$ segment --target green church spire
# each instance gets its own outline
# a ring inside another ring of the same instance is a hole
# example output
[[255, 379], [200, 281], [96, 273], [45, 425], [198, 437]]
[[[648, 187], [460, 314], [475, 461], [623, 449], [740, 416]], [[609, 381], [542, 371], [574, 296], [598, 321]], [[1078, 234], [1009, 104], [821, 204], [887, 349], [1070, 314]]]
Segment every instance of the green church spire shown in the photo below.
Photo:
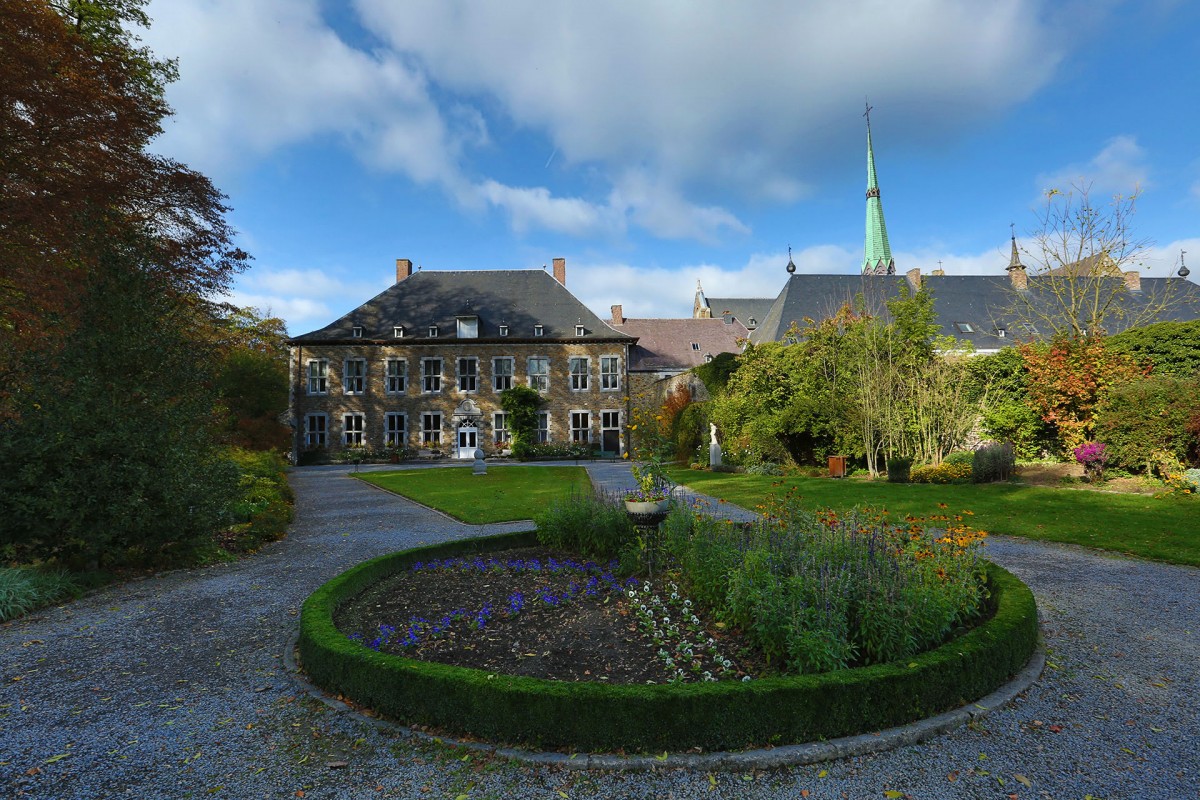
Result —
[[868, 185], [866, 193], [867, 202], [864, 259], [862, 270], [864, 274], [894, 274], [895, 267], [890, 248], [883, 213], [873, 152], [869, 119], [871, 107], [867, 105], [865, 115], [867, 122], [867, 171]]

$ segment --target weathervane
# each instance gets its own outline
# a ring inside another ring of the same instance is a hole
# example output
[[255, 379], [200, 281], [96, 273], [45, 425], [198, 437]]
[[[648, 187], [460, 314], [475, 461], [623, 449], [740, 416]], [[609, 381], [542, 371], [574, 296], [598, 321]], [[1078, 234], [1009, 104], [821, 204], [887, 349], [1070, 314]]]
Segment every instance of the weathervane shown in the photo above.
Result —
[[1186, 266], [1184, 262], [1184, 255], [1186, 254], [1186, 250], [1181, 249], [1180, 258], [1180, 266], [1177, 272], [1180, 278], [1186, 278], [1190, 274], [1190, 270]]
[[793, 261], [792, 256], [792, 249], [789, 243], [788, 249], [789, 259], [786, 267], [786, 271], [790, 274], [794, 274], [796, 270], [796, 266]]

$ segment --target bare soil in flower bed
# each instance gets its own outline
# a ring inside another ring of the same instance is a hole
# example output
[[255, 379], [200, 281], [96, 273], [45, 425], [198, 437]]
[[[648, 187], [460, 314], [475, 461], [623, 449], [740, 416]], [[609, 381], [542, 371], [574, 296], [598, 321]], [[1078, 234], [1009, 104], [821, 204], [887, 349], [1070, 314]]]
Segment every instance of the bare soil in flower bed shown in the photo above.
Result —
[[[382, 652], [498, 673], [565, 681], [594, 681], [615, 684], [666, 683], [676, 674], [659, 652], [670, 645], [655, 641], [638, 621], [637, 606], [644, 602], [643, 593], [631, 601], [625, 587], [599, 581], [587, 592], [587, 576], [577, 572], [504, 568], [507, 562], [584, 562], [574, 554], [537, 547], [492, 552], [481, 559], [499, 566], [481, 570], [411, 568], [378, 583], [340, 606], [333, 619], [340, 631]], [[698, 665], [689, 664], [687, 680], [699, 680], [705, 671], [724, 680], [762, 674], [760, 660], [744, 637], [698, 615], [705, 633], [714, 640], [721, 659], [732, 662], [728, 669], [709, 653], [697, 653]], [[673, 591], [665, 581], [650, 581], [653, 591], [665, 599]], [[518, 612], [511, 611], [516, 592], [525, 600]], [[478, 611], [490, 606], [490, 614], [479, 626]], [[414, 629], [421, 633], [405, 644], [406, 633]], [[608, 565], [598, 565], [592, 575], [602, 574]], [[546, 595], [558, 600], [557, 605], [545, 601]], [[640, 590], [646, 582], [639, 579], [635, 588]]]

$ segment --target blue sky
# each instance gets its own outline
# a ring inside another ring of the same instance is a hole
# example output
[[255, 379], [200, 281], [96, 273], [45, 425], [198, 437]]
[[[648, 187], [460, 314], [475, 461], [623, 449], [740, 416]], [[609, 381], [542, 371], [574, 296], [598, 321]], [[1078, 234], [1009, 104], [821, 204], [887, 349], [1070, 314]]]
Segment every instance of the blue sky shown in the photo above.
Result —
[[1140, 190], [1133, 233], [1152, 242], [1142, 261], [1144, 275], [1166, 276], [1186, 249], [1194, 280], [1200, 273], [1200, 4], [1186, 0], [991, 0], [664, 2], [462, 2], [447, 0], [150, 0], [153, 25], [142, 38], [161, 57], [178, 58], [181, 78], [167, 93], [176, 113], [155, 147], [211, 176], [228, 197], [241, 245], [255, 258], [229, 299], [283, 316], [294, 335], [325, 325], [391, 285], [396, 257], [433, 269], [537, 268], [565, 256], [569, 288], [602, 317], [618, 302], [630, 317], [689, 315], [697, 279], [712, 297], [774, 296], [783, 285], [789, 245], [800, 272], [857, 272], [862, 260], [865, 205], [864, 98], [869, 98], [882, 199], [897, 270], [943, 268], [950, 274], [1001, 272], [1008, 259], [1010, 222], [1023, 239], [1035, 229], [1045, 190], [1087, 181], [1094, 201]]

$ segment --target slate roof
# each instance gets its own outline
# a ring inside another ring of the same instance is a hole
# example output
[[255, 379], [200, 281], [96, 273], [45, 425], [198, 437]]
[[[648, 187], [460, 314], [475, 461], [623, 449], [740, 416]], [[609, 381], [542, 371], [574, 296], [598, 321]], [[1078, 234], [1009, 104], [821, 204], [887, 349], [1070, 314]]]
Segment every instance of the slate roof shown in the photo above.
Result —
[[720, 318], [726, 314], [730, 314], [749, 330], [753, 330], [764, 321], [774, 301], [770, 298], [707, 298], [708, 306], [714, 318]]
[[[923, 284], [932, 294], [941, 334], [972, 343], [978, 351], [994, 350], [1016, 341], [1049, 336], [1049, 330], [1024, 330], [1013, 318], [1014, 303], [1009, 276], [974, 275], [942, 276], [926, 275]], [[792, 322], [803, 328], [805, 318], [819, 320], [829, 316], [843, 304], [861, 295], [868, 311], [887, 319], [885, 299], [898, 295], [907, 280], [903, 275], [810, 275], [791, 275], [763, 323], [750, 337], [754, 343], [782, 340]], [[1138, 310], [1157, 303], [1168, 291], [1179, 300], [1156, 317], [1154, 321], [1186, 321], [1200, 318], [1200, 285], [1178, 278], [1151, 278], [1141, 277], [1141, 291], [1123, 294], [1120, 302], [1128, 307], [1126, 318], [1114, 315], [1107, 320], [1107, 334], [1118, 333], [1128, 327], [1130, 319], [1138, 317]], [[1046, 290], [1043, 277], [1028, 276], [1028, 296], [1036, 303]], [[1123, 278], [1098, 278], [1118, 282]]]
[[[478, 340], [543, 342], [547, 340], [594, 341], [619, 341], [632, 344], [635, 339], [610, 327], [544, 270], [483, 270], [439, 271], [425, 270], [416, 272], [325, 327], [290, 339], [295, 343], [334, 342], [357, 342], [370, 339], [395, 341], [393, 328], [403, 325], [405, 342], [457, 342], [457, 317], [471, 315], [478, 316]], [[534, 324], [543, 325], [543, 336], [535, 337]], [[584, 336], [576, 336], [576, 323], [584, 324]], [[438, 326], [438, 337], [429, 337], [429, 326]], [[353, 338], [353, 327], [362, 327], [362, 337]], [[499, 325], [508, 325], [508, 335], [501, 338]]]
[[742, 347], [739, 341], [747, 339], [749, 331], [740, 322], [732, 319], [728, 322], [717, 318], [637, 319], [626, 318], [622, 324], [612, 326], [617, 330], [638, 338], [637, 344], [630, 349], [628, 369], [633, 372], [682, 371], [704, 364], [706, 355], [715, 356], [723, 352], [742, 353]]

